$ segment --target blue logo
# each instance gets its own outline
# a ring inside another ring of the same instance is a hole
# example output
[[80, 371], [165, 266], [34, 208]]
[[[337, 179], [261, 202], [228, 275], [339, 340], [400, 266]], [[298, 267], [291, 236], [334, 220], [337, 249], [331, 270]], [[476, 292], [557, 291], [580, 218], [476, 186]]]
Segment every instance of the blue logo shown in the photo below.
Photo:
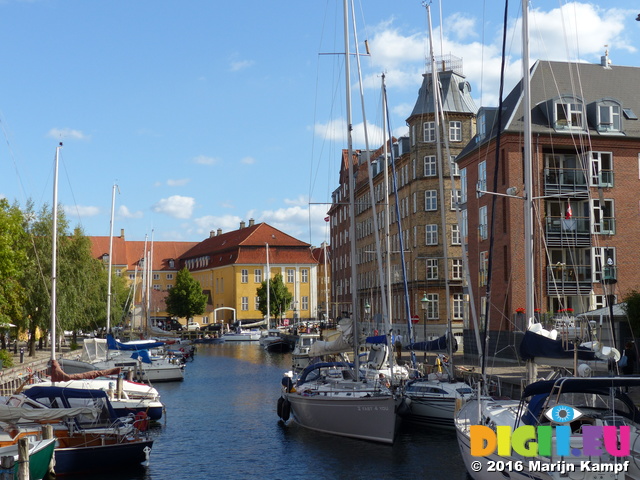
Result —
[[556, 423], [562, 424], [571, 422], [580, 418], [583, 414], [579, 410], [569, 406], [563, 405], [557, 405], [545, 411], [545, 416], [550, 420]]

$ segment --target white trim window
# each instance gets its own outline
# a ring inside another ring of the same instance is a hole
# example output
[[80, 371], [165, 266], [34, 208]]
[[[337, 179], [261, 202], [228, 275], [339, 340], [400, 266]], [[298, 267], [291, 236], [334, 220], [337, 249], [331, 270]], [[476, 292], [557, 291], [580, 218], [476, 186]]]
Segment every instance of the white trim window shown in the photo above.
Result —
[[293, 269], [288, 269], [286, 270], [287, 274], [287, 283], [294, 283], [295, 279], [295, 270]]
[[429, 301], [427, 305], [427, 319], [432, 320], [437, 320], [439, 317], [439, 294], [431, 294], [427, 293], [426, 296]]
[[254, 283], [261, 283], [262, 281], [262, 270], [260, 269], [254, 269]]
[[458, 224], [452, 224], [451, 227], [451, 244], [454, 245], [461, 245], [461, 240], [460, 229]]
[[449, 121], [449, 140], [452, 142], [462, 142], [462, 122], [458, 121]]
[[435, 190], [429, 190], [425, 191], [425, 211], [437, 211], [438, 207], [437, 196], [437, 191]]
[[621, 106], [610, 101], [608, 101], [598, 105], [598, 131], [602, 133], [605, 132], [621, 132]]
[[432, 155], [428, 155], [424, 157], [424, 177], [432, 177], [437, 176], [437, 163], [436, 156]]
[[435, 122], [431, 121], [429, 122], [424, 122], [423, 127], [423, 141], [428, 143], [432, 143], [435, 142]]
[[249, 309], [249, 301], [248, 297], [244, 296], [242, 297], [241, 298], [241, 310], [244, 311], [248, 311]]
[[554, 121], [555, 128], [559, 130], [570, 129], [584, 129], [584, 125], [583, 104], [577, 98], [566, 98], [556, 101], [554, 112], [555, 116]]
[[458, 258], [459, 259], [452, 259], [451, 262], [451, 279], [454, 280], [462, 280], [463, 276], [463, 264], [462, 259]]
[[241, 272], [241, 283], [248, 283], [248, 269], [242, 269]]
[[464, 294], [460, 293], [456, 293], [452, 295], [452, 318], [455, 320], [463, 320], [464, 304]]
[[438, 259], [426, 259], [426, 280], [434, 280], [438, 279], [439, 272], [438, 265]]
[[459, 170], [460, 180], [460, 185], [461, 197], [459, 200], [461, 205], [462, 204], [466, 204], [467, 202], [467, 170], [468, 169], [464, 168]]
[[309, 279], [309, 270], [307, 269], [301, 269], [301, 283], [308, 283]]
[[426, 245], [438, 245], [438, 224], [429, 224], [425, 226], [425, 233]]
[[[477, 190], [482, 191], [487, 191], [487, 174], [486, 161], [483, 161], [478, 164], [478, 175]], [[480, 197], [484, 195], [484, 193], [478, 192], [476, 196]]]
[[479, 209], [478, 229], [478, 233], [480, 240], [486, 240], [488, 237], [488, 219], [487, 206], [481, 206]]

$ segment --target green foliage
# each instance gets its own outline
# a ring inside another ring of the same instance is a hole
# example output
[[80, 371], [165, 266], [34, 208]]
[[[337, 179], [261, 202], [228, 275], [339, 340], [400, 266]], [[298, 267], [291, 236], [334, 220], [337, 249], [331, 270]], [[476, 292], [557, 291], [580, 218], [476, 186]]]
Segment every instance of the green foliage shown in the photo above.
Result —
[[626, 295], [623, 300], [624, 301], [623, 308], [629, 320], [634, 335], [640, 334], [640, 292], [634, 290], [630, 290]]
[[13, 367], [14, 366], [13, 357], [6, 349], [2, 349], [1, 351], [0, 349], [0, 360], [2, 363], [2, 367], [5, 368]]
[[[274, 316], [278, 315], [280, 317], [288, 310], [294, 295], [289, 291], [284, 283], [283, 278], [281, 274], [276, 274], [269, 282], [270, 293], [269, 297], [270, 312], [270, 316]], [[259, 310], [265, 315], [267, 315], [267, 279], [260, 284], [262, 285], [256, 289], [256, 294], [259, 298]]]
[[17, 206], [9, 206], [7, 199], [0, 199], [0, 323], [14, 323], [21, 317], [22, 305], [24, 301], [25, 293], [21, 280], [24, 273], [22, 268], [27, 259], [26, 244], [27, 238], [23, 226], [23, 214]]
[[170, 315], [182, 318], [189, 318], [204, 313], [207, 300], [207, 295], [203, 293], [199, 282], [193, 278], [187, 269], [183, 268], [177, 273], [175, 286], [169, 290], [166, 300], [166, 310]]

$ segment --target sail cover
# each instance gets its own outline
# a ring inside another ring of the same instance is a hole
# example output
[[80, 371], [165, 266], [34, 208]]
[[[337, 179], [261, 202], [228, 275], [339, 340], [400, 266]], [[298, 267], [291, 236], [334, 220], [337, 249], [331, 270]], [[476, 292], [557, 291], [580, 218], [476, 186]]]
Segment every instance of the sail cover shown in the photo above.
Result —
[[[448, 346], [447, 339], [448, 333], [436, 339], [429, 341], [417, 342], [409, 344], [405, 347], [409, 350], [428, 352], [443, 351], [448, 351]], [[453, 354], [458, 351], [458, 344], [456, 339], [452, 336], [453, 341], [451, 350]]]
[[343, 353], [353, 350], [353, 323], [351, 318], [344, 318], [338, 322], [337, 330], [341, 333], [336, 340], [330, 341], [317, 341], [312, 344], [309, 349], [309, 356], [311, 357]]

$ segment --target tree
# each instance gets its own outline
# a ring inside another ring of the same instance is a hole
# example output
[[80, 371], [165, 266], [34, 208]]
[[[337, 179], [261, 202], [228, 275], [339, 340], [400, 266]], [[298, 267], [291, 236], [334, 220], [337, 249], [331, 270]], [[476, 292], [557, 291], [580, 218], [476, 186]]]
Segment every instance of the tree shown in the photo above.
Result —
[[204, 313], [207, 300], [207, 295], [203, 293], [199, 282], [193, 278], [187, 269], [183, 268], [177, 274], [175, 286], [169, 290], [166, 300], [166, 310], [170, 315], [188, 319], [194, 316]]
[[630, 290], [627, 294], [624, 299], [623, 308], [631, 326], [632, 332], [637, 336], [640, 332], [640, 292], [634, 290]]
[[[281, 318], [289, 307], [293, 298], [293, 294], [289, 291], [284, 283], [283, 278], [281, 274], [276, 274], [269, 282], [270, 299], [269, 303], [271, 317], [277, 315]], [[256, 294], [259, 298], [259, 309], [265, 316], [267, 313], [267, 279], [261, 283], [261, 286], [257, 288]]]

